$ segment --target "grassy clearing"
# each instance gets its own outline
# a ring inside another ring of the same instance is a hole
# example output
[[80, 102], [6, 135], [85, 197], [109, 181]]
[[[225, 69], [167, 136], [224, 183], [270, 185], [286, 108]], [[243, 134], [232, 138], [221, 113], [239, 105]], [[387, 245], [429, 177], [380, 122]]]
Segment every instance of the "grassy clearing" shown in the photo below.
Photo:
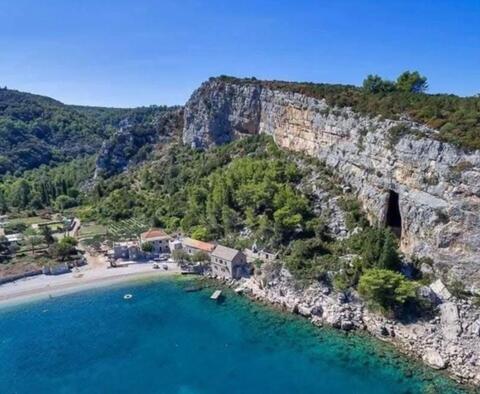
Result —
[[82, 223], [79, 232], [79, 238], [87, 238], [104, 235], [107, 234], [107, 227], [103, 225], [95, 223], [96, 222], [91, 222], [89, 223]]
[[8, 220], [9, 224], [13, 224], [11, 225], [22, 223], [20, 224], [25, 224], [26, 226], [30, 226], [34, 224], [44, 223], [52, 221], [51, 219], [47, 219], [37, 216], [34, 216], [30, 217], [25, 217], [13, 218]]

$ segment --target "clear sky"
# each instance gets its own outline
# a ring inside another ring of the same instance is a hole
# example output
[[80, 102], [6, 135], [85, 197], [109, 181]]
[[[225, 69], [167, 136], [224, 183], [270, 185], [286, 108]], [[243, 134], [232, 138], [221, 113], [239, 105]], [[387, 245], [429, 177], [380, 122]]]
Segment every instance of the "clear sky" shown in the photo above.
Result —
[[208, 0], [0, 0], [0, 85], [50, 96], [67, 103], [112, 106], [133, 106], [155, 104], [183, 104], [195, 88], [208, 77], [223, 74], [271, 79], [360, 84], [366, 74], [375, 73], [392, 79], [405, 69], [417, 69], [429, 78], [430, 92], [445, 92], [467, 95], [480, 94], [480, 0], [320, 0], [314, 1]]

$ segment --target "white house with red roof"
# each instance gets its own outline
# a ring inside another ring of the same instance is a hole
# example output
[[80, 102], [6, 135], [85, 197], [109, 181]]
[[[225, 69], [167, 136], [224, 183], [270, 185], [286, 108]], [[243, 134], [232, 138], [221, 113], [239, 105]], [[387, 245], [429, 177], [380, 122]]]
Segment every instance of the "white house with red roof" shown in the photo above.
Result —
[[169, 241], [171, 241], [171, 236], [166, 233], [163, 229], [153, 228], [145, 232], [140, 235], [140, 241], [141, 245], [147, 243], [151, 243], [153, 246], [153, 253], [157, 254], [160, 253], [164, 253], [169, 252]]
[[182, 239], [182, 243], [184, 251], [191, 255], [195, 254], [197, 252], [206, 252], [209, 256], [214, 249], [215, 249], [215, 245], [211, 243], [197, 240], [190, 238], [186, 237]]

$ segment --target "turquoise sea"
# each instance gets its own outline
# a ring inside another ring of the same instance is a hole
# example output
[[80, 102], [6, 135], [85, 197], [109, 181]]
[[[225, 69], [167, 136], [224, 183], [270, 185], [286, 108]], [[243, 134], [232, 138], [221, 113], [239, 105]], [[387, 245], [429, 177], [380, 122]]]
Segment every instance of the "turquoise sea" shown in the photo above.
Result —
[[[315, 328], [299, 317], [293, 317], [254, 303], [230, 293], [220, 305], [209, 299], [212, 289], [195, 292], [185, 292], [186, 281], [160, 280], [86, 291], [0, 310], [0, 393], [176, 393], [180, 394], [207, 393], [289, 393], [457, 393], [461, 390], [443, 376], [398, 355], [387, 346], [365, 337], [343, 334], [334, 330]], [[124, 293], [132, 293], [133, 299], [123, 300]]]

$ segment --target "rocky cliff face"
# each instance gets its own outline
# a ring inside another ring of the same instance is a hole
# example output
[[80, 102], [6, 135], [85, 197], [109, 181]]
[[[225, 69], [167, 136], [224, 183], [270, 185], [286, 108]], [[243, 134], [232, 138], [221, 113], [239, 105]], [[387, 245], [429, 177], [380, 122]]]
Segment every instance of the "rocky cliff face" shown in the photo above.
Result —
[[183, 126], [183, 113], [181, 108], [175, 108], [166, 110], [159, 110], [153, 121], [145, 124], [130, 118], [126, 118], [120, 122], [119, 128], [109, 139], [104, 141], [97, 157], [95, 176], [108, 177], [114, 175], [123, 171], [130, 165], [138, 163], [148, 158], [152, 151], [155, 145], [168, 143], [176, 135], [180, 134]]
[[185, 105], [183, 139], [186, 144], [201, 148], [225, 143], [246, 134], [265, 133], [271, 135], [280, 147], [314, 156], [322, 160], [343, 178], [344, 183], [352, 187], [372, 221], [392, 225], [401, 232], [401, 250], [409, 256], [430, 257], [434, 262], [433, 268], [437, 275], [460, 278], [473, 289], [480, 290], [480, 151], [467, 152], [432, 138], [436, 131], [406, 120], [395, 121], [359, 115], [348, 108], [331, 108], [323, 101], [295, 93], [275, 91], [252, 84], [243, 84], [213, 79], [203, 84]]

